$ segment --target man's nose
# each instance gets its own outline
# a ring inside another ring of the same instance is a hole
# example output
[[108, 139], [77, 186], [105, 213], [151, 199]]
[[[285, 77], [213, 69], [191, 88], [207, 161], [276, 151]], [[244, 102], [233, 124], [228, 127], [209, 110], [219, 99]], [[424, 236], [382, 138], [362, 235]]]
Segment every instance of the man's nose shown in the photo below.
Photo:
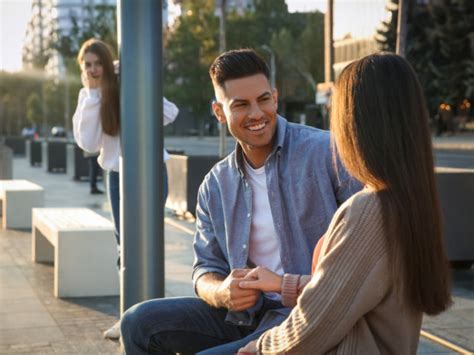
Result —
[[249, 118], [253, 118], [257, 119], [262, 117], [263, 116], [263, 112], [260, 107], [258, 103], [255, 103], [251, 105], [250, 108], [249, 115], [248, 113]]

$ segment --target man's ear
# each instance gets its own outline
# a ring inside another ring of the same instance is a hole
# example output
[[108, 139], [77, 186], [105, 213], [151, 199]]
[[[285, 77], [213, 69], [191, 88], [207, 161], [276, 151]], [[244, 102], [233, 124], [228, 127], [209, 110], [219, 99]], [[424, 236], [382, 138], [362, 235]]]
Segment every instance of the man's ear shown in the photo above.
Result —
[[273, 88], [272, 91], [272, 97], [277, 109], [278, 109], [278, 92], [276, 88]]
[[224, 124], [227, 122], [224, 111], [223, 112], [222, 104], [216, 101], [213, 101], [212, 106], [213, 111], [217, 120], [222, 124]]

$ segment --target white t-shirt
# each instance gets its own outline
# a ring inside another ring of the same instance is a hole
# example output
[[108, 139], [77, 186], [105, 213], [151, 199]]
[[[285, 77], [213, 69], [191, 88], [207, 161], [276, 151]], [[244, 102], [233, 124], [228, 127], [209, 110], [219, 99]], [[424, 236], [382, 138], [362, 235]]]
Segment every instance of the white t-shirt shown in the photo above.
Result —
[[[252, 217], [249, 246], [249, 261], [257, 266], [262, 266], [282, 276], [284, 272], [281, 262], [279, 241], [275, 230], [273, 218], [271, 212], [267, 189], [266, 179], [265, 166], [257, 169], [252, 168], [248, 162], [244, 159], [246, 177], [252, 189]], [[275, 297], [276, 294], [266, 294], [271, 298], [277, 299], [280, 297]]]

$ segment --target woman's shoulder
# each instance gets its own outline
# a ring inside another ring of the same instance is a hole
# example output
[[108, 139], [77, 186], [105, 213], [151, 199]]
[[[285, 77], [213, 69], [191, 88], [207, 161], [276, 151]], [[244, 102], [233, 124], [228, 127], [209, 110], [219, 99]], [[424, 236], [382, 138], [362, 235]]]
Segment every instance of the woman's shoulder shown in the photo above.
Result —
[[337, 243], [342, 239], [355, 237], [360, 241], [373, 239], [375, 235], [383, 234], [383, 221], [380, 200], [377, 192], [369, 188], [365, 188], [355, 194], [341, 205], [334, 217], [330, 228], [333, 232], [331, 235], [332, 243]]
[[357, 219], [365, 215], [367, 218], [379, 216], [381, 207], [378, 192], [370, 188], [366, 187], [353, 195], [341, 205], [340, 210], [348, 217], [357, 218]]

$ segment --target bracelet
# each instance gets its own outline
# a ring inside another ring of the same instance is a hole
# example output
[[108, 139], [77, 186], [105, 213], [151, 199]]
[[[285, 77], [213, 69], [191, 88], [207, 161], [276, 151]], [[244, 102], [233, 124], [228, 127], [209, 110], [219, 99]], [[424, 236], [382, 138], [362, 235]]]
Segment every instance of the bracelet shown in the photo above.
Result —
[[282, 304], [287, 307], [293, 307], [296, 305], [296, 301], [298, 296], [298, 286], [300, 278], [300, 275], [284, 274], [282, 282], [282, 288], [281, 292], [282, 300]]

